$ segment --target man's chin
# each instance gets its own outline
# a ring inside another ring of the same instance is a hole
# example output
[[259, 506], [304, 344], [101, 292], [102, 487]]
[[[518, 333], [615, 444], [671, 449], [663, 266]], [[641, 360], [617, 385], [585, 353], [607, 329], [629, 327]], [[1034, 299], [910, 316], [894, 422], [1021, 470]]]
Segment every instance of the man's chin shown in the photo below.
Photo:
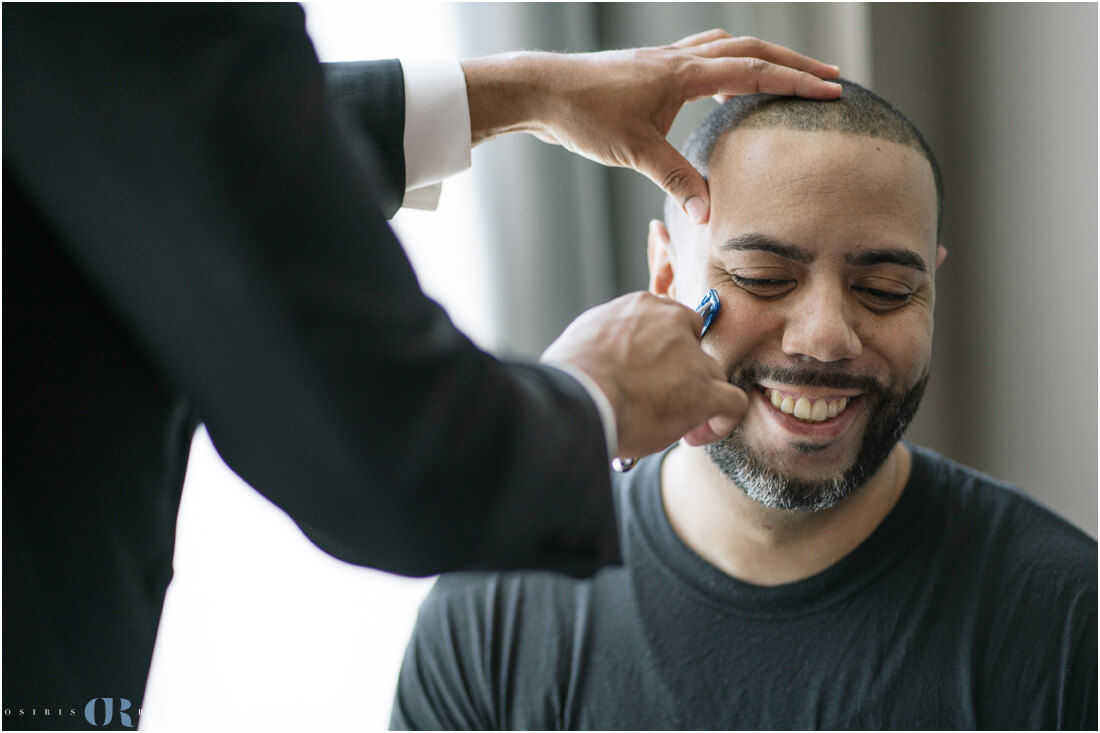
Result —
[[[765, 421], [759, 423], [750, 417], [727, 438], [705, 446], [705, 451], [715, 465], [750, 498], [768, 507], [792, 511], [821, 511], [837, 505], [866, 483], [885, 462], [914, 416], [927, 383], [927, 374], [903, 395], [877, 394], [867, 401], [865, 424], [852, 424], [838, 440], [806, 440], [792, 435], [774, 434]], [[749, 436], [776, 441], [771, 445], [758, 445]]]
[[736, 433], [723, 440], [706, 446], [704, 450], [716, 466], [751, 499], [767, 507], [790, 511], [820, 511], [836, 505], [852, 494], [867, 478], [864, 471], [858, 470], [855, 458], [849, 454], [835, 458], [822, 455], [839, 449], [837, 445], [814, 443], [802, 443], [779, 455], [774, 452], [757, 452], [746, 445]]
[[759, 457], [771, 469], [794, 480], [807, 481], [832, 481], [843, 477], [851, 473], [861, 458], [861, 450], [865, 444], [862, 429], [845, 439], [824, 443], [818, 442], [790, 441], [782, 451], [754, 450], [750, 447], [750, 451]]
[[853, 450], [831, 445], [803, 444], [792, 447], [792, 452], [781, 456], [750, 450], [751, 454], [756, 456], [766, 469], [789, 480], [799, 482], [829, 482], [841, 479], [851, 472], [858, 457], [858, 446]]
[[832, 483], [842, 479], [852, 471], [866, 442], [867, 418], [863, 414], [841, 434], [831, 439], [812, 439], [784, 431], [766, 416], [750, 412], [738, 431], [727, 440], [726, 453], [733, 457], [750, 461], [759, 469], [796, 483]]

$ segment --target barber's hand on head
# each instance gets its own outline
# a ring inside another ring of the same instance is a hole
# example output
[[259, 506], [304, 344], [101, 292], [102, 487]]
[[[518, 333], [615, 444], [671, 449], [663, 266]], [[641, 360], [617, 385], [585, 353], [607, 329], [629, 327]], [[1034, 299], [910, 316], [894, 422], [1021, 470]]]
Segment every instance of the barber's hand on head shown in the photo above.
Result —
[[604, 165], [633, 168], [650, 178], [683, 207], [690, 220], [703, 223], [709, 218], [709, 195], [705, 180], [665, 138], [682, 104], [709, 96], [722, 99], [741, 94], [761, 92], [828, 100], [840, 96], [840, 86], [823, 80], [838, 77], [838, 69], [780, 46], [749, 37], [733, 38], [727, 32], [717, 29], [687, 37], [669, 46], [579, 54], [519, 52], [467, 60], [462, 63], [467, 82], [473, 145], [507, 132], [526, 131]]
[[542, 360], [548, 363], [567, 364], [580, 369], [596, 382], [611, 402], [617, 422], [619, 458], [641, 456], [661, 450], [684, 436], [691, 445], [700, 445], [727, 436], [744, 416], [748, 402], [745, 392], [730, 384], [718, 363], [701, 349], [698, 335], [702, 329], [703, 317], [679, 302], [647, 293], [631, 293], [580, 315], [544, 353]]

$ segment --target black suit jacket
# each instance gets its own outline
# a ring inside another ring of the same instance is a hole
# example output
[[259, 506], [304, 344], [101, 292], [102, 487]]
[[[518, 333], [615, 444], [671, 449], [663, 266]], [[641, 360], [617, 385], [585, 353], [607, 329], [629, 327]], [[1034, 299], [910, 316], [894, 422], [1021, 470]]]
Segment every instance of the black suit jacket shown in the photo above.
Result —
[[[82, 727], [85, 703], [94, 698], [126, 698], [139, 707], [171, 564], [176, 514], [191, 436], [201, 420], [229, 466], [290, 515], [319, 547], [347, 561], [416, 576], [464, 567], [540, 567], [584, 575], [618, 558], [603, 436], [593, 403], [573, 379], [538, 365], [503, 364], [475, 348], [421, 290], [382, 213], [396, 210], [404, 188], [402, 80], [397, 62], [332, 67], [329, 95], [297, 6], [7, 6], [3, 7], [4, 299], [3, 627], [4, 707], [29, 711], [4, 725]], [[31, 720], [31, 708], [67, 714]]]

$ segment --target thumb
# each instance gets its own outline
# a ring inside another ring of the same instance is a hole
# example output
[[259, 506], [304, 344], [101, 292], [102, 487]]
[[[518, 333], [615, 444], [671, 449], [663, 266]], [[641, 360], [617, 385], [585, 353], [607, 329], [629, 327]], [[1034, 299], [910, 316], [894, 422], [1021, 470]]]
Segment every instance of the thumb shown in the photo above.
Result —
[[709, 193], [707, 185], [701, 174], [665, 139], [659, 138], [644, 154], [637, 164], [637, 169], [656, 183], [672, 198], [679, 203], [688, 218], [696, 224], [705, 224], [709, 218]]
[[729, 435], [741, 421], [748, 409], [748, 397], [742, 390], [727, 383], [716, 384], [715, 394], [717, 398], [713, 404], [717, 407], [714, 415], [708, 420], [684, 434], [684, 438], [688, 445], [698, 446], [713, 442]]

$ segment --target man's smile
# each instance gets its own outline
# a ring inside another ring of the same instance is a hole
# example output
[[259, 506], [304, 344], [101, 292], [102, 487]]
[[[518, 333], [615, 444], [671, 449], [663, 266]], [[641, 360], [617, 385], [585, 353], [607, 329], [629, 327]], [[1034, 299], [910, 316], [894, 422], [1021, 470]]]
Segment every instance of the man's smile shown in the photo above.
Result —
[[845, 410], [851, 399], [859, 394], [817, 394], [800, 390], [796, 391], [764, 387], [764, 392], [773, 406], [794, 417], [808, 422], [819, 423], [836, 417]]
[[802, 437], [830, 440], [839, 436], [851, 425], [864, 403], [863, 392], [856, 390], [843, 390], [815, 387], [771, 387], [757, 384], [757, 391], [761, 410], [766, 413], [773, 422], [786, 431]]

